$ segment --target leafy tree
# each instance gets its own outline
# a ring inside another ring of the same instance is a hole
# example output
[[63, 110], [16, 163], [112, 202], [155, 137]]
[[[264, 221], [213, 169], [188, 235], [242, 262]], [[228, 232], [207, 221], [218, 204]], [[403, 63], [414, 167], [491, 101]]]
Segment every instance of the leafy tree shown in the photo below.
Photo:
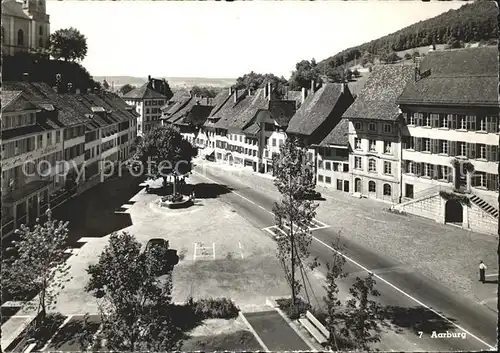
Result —
[[108, 82], [104, 79], [102, 85], [102, 86], [105, 90], [109, 90], [110, 88], [110, 86]]
[[353, 298], [348, 301], [347, 305], [350, 312], [345, 321], [345, 326], [342, 330], [344, 335], [351, 338], [351, 341], [355, 344], [356, 348], [366, 351], [370, 349], [369, 343], [380, 341], [380, 326], [377, 320], [381, 311], [381, 306], [375, 301], [369, 298], [369, 296], [376, 297], [381, 295], [375, 288], [376, 282], [373, 277], [373, 273], [371, 273], [363, 279], [356, 277], [355, 283], [352, 286], [349, 291]]
[[70, 267], [66, 263], [68, 248], [68, 222], [57, 221], [52, 218], [52, 213], [49, 208], [46, 212], [47, 220], [42, 224], [38, 218], [33, 228], [23, 225], [14, 232], [20, 239], [13, 241], [13, 246], [7, 250], [13, 251], [12, 256], [3, 258], [2, 275], [2, 284], [12, 293], [38, 293], [37, 301], [28, 301], [25, 308], [35, 310], [38, 314], [36, 324], [39, 328], [46, 318], [46, 311], [55, 305], [59, 292], [64, 288], [64, 284], [71, 279], [68, 275]]
[[452, 37], [448, 40], [446, 48], [448, 49], [452, 49], [461, 48], [464, 46], [462, 42], [456, 38], [454, 37]]
[[66, 61], [75, 61], [83, 60], [87, 53], [87, 46], [86, 37], [73, 27], [68, 28], [70, 29], [60, 29], [50, 35], [49, 44], [51, 54], [54, 58], [58, 59], [62, 58]]
[[337, 340], [337, 336], [340, 332], [339, 327], [340, 323], [339, 316], [342, 306], [342, 304], [338, 297], [339, 289], [336, 281], [347, 276], [343, 269], [343, 267], [346, 261], [340, 252], [344, 249], [339, 243], [341, 238], [337, 238], [336, 242], [331, 244], [334, 251], [332, 251], [332, 261], [326, 264], [327, 269], [326, 284], [324, 287], [327, 295], [322, 299], [326, 305], [327, 310], [326, 327], [329, 332], [328, 345], [338, 351], [339, 347]]
[[367, 67], [365, 66], [370, 63], [372, 64], [374, 63], [374, 59], [372, 54], [369, 52], [365, 52], [362, 57], [361, 60], [361, 64], [363, 67]]
[[193, 86], [191, 90], [192, 95], [193, 95], [212, 98], [216, 96], [222, 90], [219, 88], [213, 87], [197, 86]]
[[311, 61], [303, 60], [296, 64], [295, 70], [292, 73], [289, 82], [291, 90], [299, 90], [302, 88], [311, 88], [311, 82], [313, 79], [317, 83], [321, 83], [321, 72], [314, 58]]
[[147, 172], [148, 177], [156, 179], [162, 177], [165, 183], [168, 176], [172, 176], [174, 180], [173, 196], [177, 194], [176, 187], [179, 177], [188, 174], [192, 168], [192, 160], [197, 154], [197, 150], [190, 142], [183, 138], [178, 129], [173, 126], [168, 126], [156, 125], [144, 135], [142, 139], [138, 141], [137, 149], [134, 158]]
[[404, 58], [405, 60], [409, 60], [412, 59], [412, 55], [411, 54], [407, 52], [406, 54], [405, 52]]
[[273, 86], [278, 92], [282, 91], [283, 87], [287, 85], [287, 80], [282, 77], [278, 77], [272, 73], [262, 74], [251, 71], [251, 72], [240, 77], [236, 79], [235, 89], [246, 89], [248, 88], [254, 90], [265, 87], [268, 83], [272, 83]]
[[124, 95], [136, 88], [135, 86], [128, 84], [126, 84], [122, 86], [119, 90], [122, 95]]
[[307, 149], [299, 145], [299, 141], [294, 137], [286, 139], [280, 150], [280, 154], [275, 157], [274, 168], [276, 177], [274, 183], [282, 197], [280, 201], [275, 202], [273, 208], [276, 224], [283, 232], [283, 236], [278, 236], [277, 240], [278, 244], [277, 255], [283, 266], [292, 291], [292, 304], [297, 310], [297, 296], [301, 288], [301, 284], [296, 278], [297, 269], [301, 269], [303, 261], [309, 257], [308, 248], [312, 238], [308, 225], [315, 216], [318, 204], [306, 199], [307, 195], [314, 193], [315, 185], [312, 164], [307, 157]]
[[380, 56], [380, 60], [386, 63], [390, 63], [388, 64], [394, 63], [402, 59], [402, 58], [398, 56], [396, 52], [385, 52]]
[[356, 78], [362, 77], [361, 76], [361, 75], [358, 69], [354, 69], [352, 72], [352, 75]]
[[132, 234], [124, 232], [120, 234], [114, 233], [110, 236], [109, 242], [100, 255], [97, 264], [88, 266], [87, 271], [91, 278], [84, 289], [97, 297], [102, 324], [101, 338], [106, 339], [106, 349], [121, 351], [160, 350], [170, 350], [174, 348], [176, 331], [172, 323], [170, 313], [172, 283], [170, 274], [162, 282], [158, 279], [162, 256], [158, 253], [149, 252], [141, 253], [141, 245]]

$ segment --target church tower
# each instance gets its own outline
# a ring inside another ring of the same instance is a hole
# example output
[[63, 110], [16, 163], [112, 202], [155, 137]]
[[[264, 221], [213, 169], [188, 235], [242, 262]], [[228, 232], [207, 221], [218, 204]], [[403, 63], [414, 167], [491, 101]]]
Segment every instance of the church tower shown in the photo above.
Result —
[[33, 17], [34, 20], [45, 20], [46, 10], [46, 1], [44, 0], [23, 0], [23, 10]]
[[30, 35], [29, 37], [30, 47], [35, 49], [40, 48], [44, 48], [47, 46], [50, 34], [50, 27], [49, 16], [46, 12], [46, 0], [23, 0], [22, 7], [24, 12], [31, 18]]

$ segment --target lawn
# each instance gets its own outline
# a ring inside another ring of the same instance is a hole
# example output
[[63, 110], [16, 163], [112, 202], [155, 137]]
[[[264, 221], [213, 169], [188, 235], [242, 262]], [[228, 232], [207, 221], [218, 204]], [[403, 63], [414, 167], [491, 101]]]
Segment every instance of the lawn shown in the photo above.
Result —
[[254, 336], [251, 332], [244, 330], [232, 332], [233, 333], [220, 334], [209, 336], [195, 336], [188, 339], [183, 342], [181, 348], [182, 351], [258, 351], [263, 349], [259, 344]]

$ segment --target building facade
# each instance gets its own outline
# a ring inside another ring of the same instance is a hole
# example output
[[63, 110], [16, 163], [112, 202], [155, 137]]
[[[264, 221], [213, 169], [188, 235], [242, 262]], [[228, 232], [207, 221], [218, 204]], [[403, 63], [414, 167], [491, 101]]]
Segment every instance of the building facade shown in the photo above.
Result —
[[105, 171], [130, 158], [130, 148], [136, 133], [136, 113], [120, 98], [114, 94], [106, 92], [87, 92], [81, 93], [72, 89], [71, 84], [57, 87], [50, 87], [44, 83], [32, 82], [3, 82], [2, 93], [2, 130], [1, 141], [2, 147], [1, 178], [2, 200], [2, 236], [6, 236], [22, 224], [32, 224], [36, 218], [42, 215], [49, 205], [55, 207], [72, 195], [80, 193], [105, 179]]
[[133, 106], [138, 115], [137, 120], [137, 134], [140, 136], [149, 131], [156, 125], [161, 124], [162, 108], [170, 98], [167, 95], [167, 89], [168, 85], [165, 80], [155, 79], [148, 75], [148, 82], [124, 95], [123, 98], [127, 104]]
[[2, 55], [13, 55], [19, 52], [26, 52], [47, 47], [50, 35], [50, 25], [49, 16], [46, 12], [46, 0], [24, 0], [21, 2], [14, 0], [2, 0], [2, 12], [1, 16], [2, 20], [1, 30], [2, 46]]

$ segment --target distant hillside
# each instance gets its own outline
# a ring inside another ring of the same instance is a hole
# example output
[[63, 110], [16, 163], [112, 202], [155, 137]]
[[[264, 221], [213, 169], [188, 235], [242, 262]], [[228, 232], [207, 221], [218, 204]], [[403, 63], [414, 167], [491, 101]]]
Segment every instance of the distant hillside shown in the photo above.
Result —
[[[227, 78], [214, 78], [192, 77], [164, 77], [172, 88], [185, 88], [195, 86], [226, 87], [235, 83], [237, 79]], [[147, 77], [115, 76], [93, 76], [94, 80], [101, 82], [105, 79], [110, 85], [114, 84], [115, 88], [128, 84], [135, 86], [139, 86], [147, 82]]]
[[403, 51], [414, 48], [429, 46], [433, 44], [444, 44], [453, 39], [465, 42], [485, 42], [498, 40], [498, 10], [495, 3], [491, 1], [478, 1], [473, 3], [466, 4], [456, 10], [450, 10], [433, 18], [419, 22], [388, 35], [366, 43], [345, 50], [318, 63], [320, 69], [323, 73], [329, 65], [335, 67], [345, 64], [353, 66], [355, 58], [359, 61], [365, 52], [380, 54], [390, 51]]

